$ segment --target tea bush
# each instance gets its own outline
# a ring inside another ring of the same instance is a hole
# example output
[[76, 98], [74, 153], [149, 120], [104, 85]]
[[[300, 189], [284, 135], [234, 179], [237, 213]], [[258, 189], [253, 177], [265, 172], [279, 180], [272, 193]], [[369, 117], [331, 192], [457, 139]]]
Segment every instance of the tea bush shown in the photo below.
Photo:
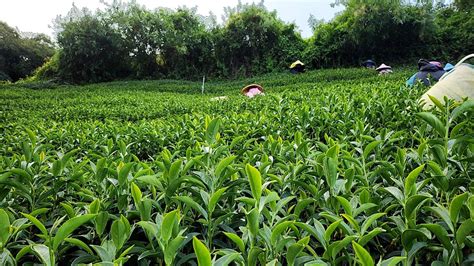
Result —
[[[312, 71], [303, 75], [273, 74], [253, 79], [209, 82], [203, 95], [199, 83], [169, 80], [117, 82], [80, 86], [61, 86], [50, 89], [30, 89], [18, 84], [0, 87], [0, 265], [34, 264], [57, 265], [95, 264], [100, 265], [376, 265], [472, 265], [474, 241], [473, 153], [474, 149], [474, 102], [440, 104], [430, 111], [423, 111], [417, 102], [425, 87], [406, 88], [403, 83], [412, 70], [402, 70], [390, 76], [380, 77], [364, 68]], [[265, 89], [266, 96], [249, 99], [239, 95], [239, 89], [250, 82], [259, 82]], [[212, 100], [217, 96], [228, 96], [227, 100]]]

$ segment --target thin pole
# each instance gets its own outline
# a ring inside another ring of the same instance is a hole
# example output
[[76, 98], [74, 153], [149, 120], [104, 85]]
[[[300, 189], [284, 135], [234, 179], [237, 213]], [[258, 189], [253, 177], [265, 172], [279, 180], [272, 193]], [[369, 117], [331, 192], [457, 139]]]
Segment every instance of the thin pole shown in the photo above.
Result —
[[202, 86], [201, 91], [203, 95], [204, 93], [205, 85], [204, 87], [205, 83], [205, 76], [203, 76]]

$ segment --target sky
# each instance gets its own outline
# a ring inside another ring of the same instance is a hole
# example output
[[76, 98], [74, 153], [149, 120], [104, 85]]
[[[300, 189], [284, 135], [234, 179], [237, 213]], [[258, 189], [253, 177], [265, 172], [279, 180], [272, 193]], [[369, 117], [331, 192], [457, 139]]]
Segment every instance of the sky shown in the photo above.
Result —
[[[27, 32], [44, 33], [52, 37], [54, 31], [49, 27], [52, 23], [52, 20], [58, 15], [66, 15], [73, 3], [79, 8], [86, 7], [92, 10], [103, 7], [99, 0], [0, 0], [0, 20], [5, 22], [12, 27], [16, 27], [23, 32]], [[311, 13], [317, 18], [328, 20], [332, 19], [336, 13], [342, 10], [341, 5], [333, 8], [329, 5], [335, 0], [266, 0], [264, 3], [269, 10], [277, 10], [279, 17], [283, 20], [289, 22], [293, 22], [298, 26], [303, 37], [309, 37], [313, 34], [307, 22]], [[238, 0], [202, 0], [198, 1], [186, 0], [137, 0], [138, 3], [146, 6], [151, 9], [158, 7], [163, 7], [176, 8], [182, 6], [192, 7], [197, 6], [199, 14], [206, 15], [211, 11], [215, 14], [220, 22], [224, 6], [237, 6]], [[249, 0], [242, 0], [243, 3], [250, 3], [255, 1]]]

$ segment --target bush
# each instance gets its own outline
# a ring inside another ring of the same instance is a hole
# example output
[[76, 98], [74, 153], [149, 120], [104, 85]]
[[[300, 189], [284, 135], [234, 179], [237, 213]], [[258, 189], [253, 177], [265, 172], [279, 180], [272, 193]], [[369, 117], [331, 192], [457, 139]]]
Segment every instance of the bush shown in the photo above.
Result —
[[58, 36], [58, 41], [61, 47], [59, 58], [59, 77], [63, 80], [75, 83], [98, 82], [124, 78], [129, 75], [128, 57], [123, 40], [117, 31], [110, 25], [99, 18], [87, 15], [75, 21], [65, 24], [64, 29]]
[[1, 71], [0, 72], [0, 82], [7, 82], [11, 81], [11, 78], [5, 73]]
[[215, 48], [217, 62], [219, 67], [224, 68], [223, 73], [228, 75], [235, 76], [242, 74], [246, 76], [269, 72], [286, 67], [293, 61], [299, 58], [302, 51], [304, 42], [300, 36], [295, 30], [295, 26], [286, 24], [278, 18], [276, 12], [269, 12], [265, 8], [255, 5], [246, 5], [238, 12], [231, 14], [225, 26], [221, 30], [217, 32]]
[[59, 74], [59, 59], [60, 55], [58, 50], [57, 52], [40, 67], [35, 70], [34, 74], [31, 78], [31, 80], [52, 80], [57, 79], [57, 78]]

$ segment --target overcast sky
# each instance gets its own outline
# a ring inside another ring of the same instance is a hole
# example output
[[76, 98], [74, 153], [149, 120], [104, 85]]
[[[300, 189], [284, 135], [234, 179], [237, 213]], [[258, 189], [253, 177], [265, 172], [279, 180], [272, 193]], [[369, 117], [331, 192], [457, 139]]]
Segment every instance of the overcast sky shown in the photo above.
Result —
[[[71, 7], [73, 2], [80, 8], [87, 7], [93, 10], [103, 7], [99, 0], [0, 0], [0, 19], [11, 26], [16, 27], [21, 31], [26, 32], [30, 32], [45, 33], [51, 36], [53, 31], [48, 26], [52, 24], [52, 20], [59, 14], [65, 15]], [[342, 10], [340, 6], [333, 8], [329, 5], [335, 0], [266, 0], [265, 3], [268, 9], [272, 10], [276, 9], [280, 18], [288, 22], [296, 22], [304, 38], [311, 36], [311, 31], [308, 25], [307, 20], [312, 13], [316, 18], [328, 20], [332, 19], [336, 13]], [[224, 6], [237, 6], [238, 0], [202, 0], [198, 1], [186, 0], [137, 0], [138, 3], [145, 5], [150, 9], [158, 7], [166, 7], [175, 8], [181, 6], [193, 7], [198, 5], [198, 13], [206, 15], [211, 11], [215, 14], [220, 22]], [[251, 0], [242, 0], [243, 2], [255, 2]]]

